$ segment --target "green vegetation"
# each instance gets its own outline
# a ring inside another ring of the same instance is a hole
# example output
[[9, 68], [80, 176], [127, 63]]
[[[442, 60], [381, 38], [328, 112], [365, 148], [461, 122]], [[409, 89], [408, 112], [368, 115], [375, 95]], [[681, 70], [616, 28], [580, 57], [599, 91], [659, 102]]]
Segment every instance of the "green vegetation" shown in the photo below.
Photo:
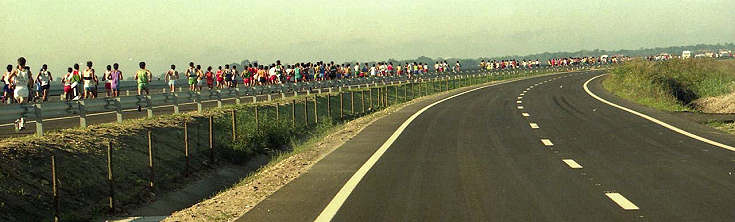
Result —
[[[325, 135], [345, 122], [390, 106], [430, 94], [484, 82], [542, 74], [538, 73], [505, 74], [453, 80], [384, 86], [349, 90], [327, 94], [301, 96], [265, 103], [235, 105], [209, 110], [203, 113], [192, 113], [159, 116], [151, 119], [135, 119], [117, 123], [95, 125], [82, 129], [69, 129], [49, 133], [44, 137], [33, 136], [5, 139], [0, 145], [0, 221], [51, 221], [54, 214], [54, 204], [51, 186], [51, 156], [55, 158], [61, 221], [87, 221], [105, 214], [125, 215], [126, 211], [156, 199], [159, 194], [176, 189], [223, 164], [242, 164], [255, 157], [264, 155], [275, 157], [273, 161], [278, 161], [289, 153], [298, 152], [300, 145]], [[112, 143], [111, 167], [114, 181], [111, 185], [107, 178], [107, 144]], [[114, 212], [110, 212], [108, 205], [109, 188], [114, 188]], [[153, 167], [149, 168], [148, 136], [150, 132], [151, 138]], [[210, 149], [209, 129], [214, 132], [214, 148]], [[189, 165], [186, 160], [185, 141], [188, 141]], [[235, 121], [236, 136], [233, 140], [233, 112]], [[154, 187], [150, 187], [151, 169], [154, 176]], [[210, 116], [213, 124], [210, 129]]]
[[696, 107], [692, 105], [693, 101], [702, 98], [718, 96], [732, 92], [735, 81], [735, 61], [729, 60], [724, 61], [711, 59], [689, 59], [683, 60], [675, 59], [670, 61], [656, 62], [642, 61], [638, 60], [629, 62], [612, 70], [610, 76], [604, 81], [603, 86], [608, 90], [619, 96], [657, 109], [669, 111], [697, 111]]

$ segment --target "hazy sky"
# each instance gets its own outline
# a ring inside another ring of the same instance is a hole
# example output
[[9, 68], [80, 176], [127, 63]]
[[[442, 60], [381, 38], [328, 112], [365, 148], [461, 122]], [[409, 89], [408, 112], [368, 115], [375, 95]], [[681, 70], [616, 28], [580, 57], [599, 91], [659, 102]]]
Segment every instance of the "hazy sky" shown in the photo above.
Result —
[[141, 59], [148, 62], [154, 72], [161, 72], [173, 63], [182, 69], [190, 60], [207, 65], [230, 63], [247, 59], [270, 63], [277, 59], [289, 62], [312, 60], [356, 61], [413, 58], [424, 55], [431, 57], [488, 57], [586, 49], [625, 49], [705, 43], [735, 42], [735, 0], [592, 0], [576, 1], [486, 0], [482, 1], [432, 0], [417, 1], [399, 0], [301, 0], [297, 1], [275, 0], [258, 1], [196, 0], [169, 1], [165, 0], [0, 0], [0, 63], [13, 63], [20, 56], [26, 56], [35, 72], [42, 63], [48, 63], [56, 75], [75, 62], [95, 61], [97, 70], [114, 62], [120, 63], [125, 70], [133, 71]]

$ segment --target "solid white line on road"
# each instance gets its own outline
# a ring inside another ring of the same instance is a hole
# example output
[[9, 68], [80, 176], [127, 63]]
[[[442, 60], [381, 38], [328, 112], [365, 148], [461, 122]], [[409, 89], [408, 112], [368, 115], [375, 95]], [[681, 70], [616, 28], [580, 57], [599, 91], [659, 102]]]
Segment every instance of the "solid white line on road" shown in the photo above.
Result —
[[524, 107], [522, 106], [517, 106], [517, 109], [524, 109]]
[[515, 103], [520, 104], [523, 102], [520, 100], [519, 100]]
[[483, 86], [473, 89], [442, 99], [427, 106], [418, 111], [401, 124], [401, 125], [379, 148], [352, 176], [338, 192], [324, 209], [315, 220], [318, 222], [326, 222], [331, 221], [338, 211], [361, 180], [367, 173], [377, 162], [388, 149], [398, 138], [411, 122], [428, 109], [440, 103], [453, 98], [478, 90], [497, 85], [518, 81], [523, 79], [516, 80]]
[[548, 139], [541, 139], [541, 142], [546, 146], [553, 146], [553, 143]]
[[588, 87], [588, 84], [593, 80], [602, 76], [607, 75], [605, 74], [594, 77], [586, 81], [583, 85], [584, 90], [591, 96], [599, 101], [609, 105], [633, 114], [648, 120], [671, 130], [678, 133], [689, 137], [709, 144], [715, 146], [732, 151], [735, 151], [735, 147], [734, 147], [714, 141], [688, 132], [669, 124], [649, 116], [638, 112], [628, 108], [615, 104], [604, 99], [591, 92]]
[[537, 125], [539, 124], [533, 123], [531, 123], [529, 124], [532, 129], [536, 129], [541, 128]]
[[570, 168], [575, 169], [579, 169], [583, 168], [582, 166], [575, 161], [571, 159], [563, 159], [562, 161], [567, 164]]
[[625, 210], [637, 210], [640, 208], [619, 193], [605, 193], [605, 195]]
[[522, 113], [522, 116], [527, 117], [531, 116], [530, 115], [529, 113]]

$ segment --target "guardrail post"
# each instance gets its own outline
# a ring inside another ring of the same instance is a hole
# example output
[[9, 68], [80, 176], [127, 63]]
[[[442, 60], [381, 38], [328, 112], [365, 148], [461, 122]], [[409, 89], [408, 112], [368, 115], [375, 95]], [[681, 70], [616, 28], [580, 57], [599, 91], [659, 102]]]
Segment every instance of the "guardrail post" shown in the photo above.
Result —
[[36, 124], [36, 135], [39, 136], [43, 136], [43, 125], [42, 108], [42, 104], [34, 104], [34, 113]]
[[146, 105], [147, 117], [149, 118], [153, 118], [152, 100], [150, 95], [144, 97], [146, 100]]
[[81, 100], [78, 101], [78, 106], [80, 118], [80, 127], [85, 128], [87, 127], [86, 114], [86, 112], [85, 101]]
[[195, 103], [196, 101], [197, 108], [197, 112], [201, 113], [203, 109], [203, 107], [201, 99], [201, 92], [195, 92], [194, 97]]
[[240, 104], [241, 103], [241, 99], [240, 94], [241, 96], [240, 89], [239, 87], [235, 87], [234, 89], [235, 93], [235, 102], [236, 104]]
[[179, 114], [179, 109], [178, 98], [176, 94], [174, 93], [176, 92], [171, 92], [170, 95], [173, 96], [172, 102], [173, 108], [175, 114]]
[[121, 99], [122, 98], [119, 97], [115, 98], [116, 104], [116, 118], [118, 123], [122, 123], [123, 119], [123, 115]]
[[222, 103], [221, 90], [217, 90], [215, 91], [216, 93], [217, 107], [220, 108], [222, 107]]

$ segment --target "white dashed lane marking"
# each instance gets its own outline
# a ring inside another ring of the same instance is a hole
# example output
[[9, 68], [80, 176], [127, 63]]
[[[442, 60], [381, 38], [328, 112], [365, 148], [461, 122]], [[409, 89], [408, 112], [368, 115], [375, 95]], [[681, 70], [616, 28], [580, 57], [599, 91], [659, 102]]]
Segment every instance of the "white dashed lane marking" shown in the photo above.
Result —
[[553, 146], [553, 143], [548, 139], [541, 139], [541, 142], [546, 146]]
[[521, 104], [523, 102], [519, 100], [518, 99], [517, 104]]
[[571, 159], [563, 159], [562, 161], [567, 164], [570, 168], [575, 169], [579, 169], [583, 168], [582, 166], [575, 161]]
[[522, 116], [527, 117], [531, 116], [530, 115], [529, 113], [522, 113]]
[[517, 109], [524, 109], [524, 107], [522, 106], [517, 106]]
[[618, 193], [605, 193], [605, 195], [625, 210], [637, 210], [640, 208], [634, 204], [626, 198], [620, 194]]
[[519, 100], [523, 98], [524, 97], [520, 96], [516, 98]]
[[541, 128], [537, 125], [539, 124], [533, 123], [531, 123], [529, 124], [532, 129], [536, 129]]

